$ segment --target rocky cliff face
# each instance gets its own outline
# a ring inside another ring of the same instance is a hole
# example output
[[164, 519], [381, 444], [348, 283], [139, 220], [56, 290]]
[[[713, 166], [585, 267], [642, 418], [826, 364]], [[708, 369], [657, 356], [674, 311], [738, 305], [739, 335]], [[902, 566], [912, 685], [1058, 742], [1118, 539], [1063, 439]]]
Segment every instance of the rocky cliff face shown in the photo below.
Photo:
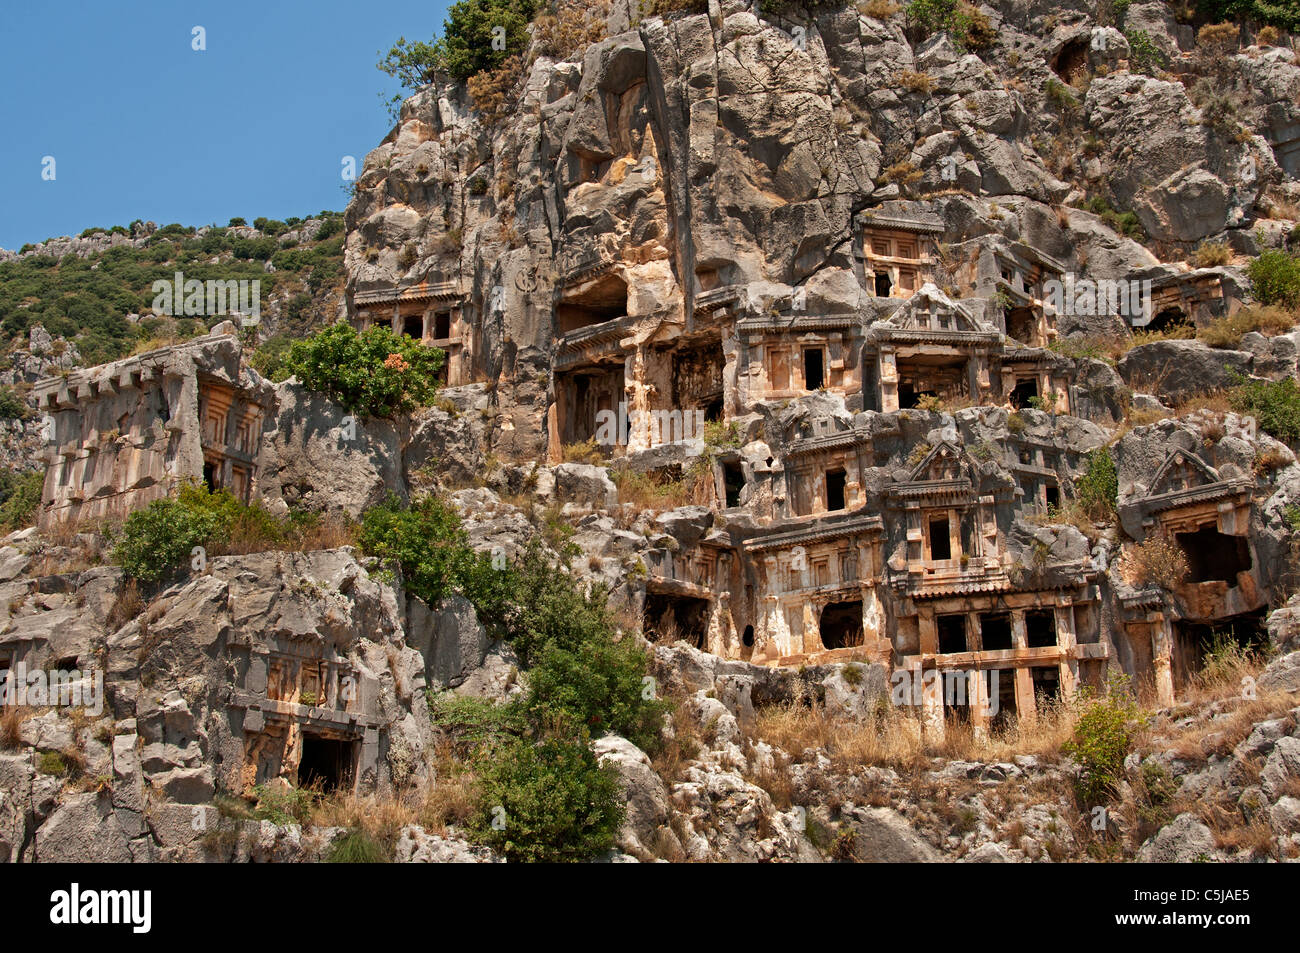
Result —
[[[356, 417], [292, 380], [272, 386], [239, 361], [240, 400], [255, 394], [261, 426], [256, 444], [203, 442], [203, 457], [236, 462], [267, 509], [353, 518], [388, 497], [438, 493], [458, 512], [472, 547], [510, 559], [536, 541], [581, 582], [605, 584], [625, 637], [646, 644], [656, 691], [675, 705], [654, 758], [614, 734], [592, 742], [624, 784], [629, 814], [609, 860], [934, 861], [1293, 859], [1300, 854], [1295, 531], [1300, 475], [1288, 434], [1240, 389], [1296, 379], [1300, 334], [1291, 315], [1263, 320], [1245, 270], [1251, 256], [1288, 244], [1295, 201], [1300, 72], [1290, 47], [1247, 46], [1214, 58], [1158, 3], [1132, 3], [1121, 26], [1054, 3], [981, 5], [981, 39], [921, 35], [888, 2], [764, 16], [748, 3], [710, 1], [704, 10], [646, 17], [620, 1], [602, 13], [605, 37], [568, 53], [537, 39], [494, 110], [464, 84], [439, 82], [414, 93], [387, 139], [368, 156], [346, 219], [347, 313], [447, 350], [449, 380], [436, 405], [395, 421]], [[344, 812], [303, 825], [270, 808], [254, 820], [239, 797], [256, 791], [267, 805], [319, 780], [386, 818], [396, 859], [418, 862], [499, 860], [457, 834], [455, 734], [430, 719], [430, 699], [512, 699], [530, 679], [510, 645], [492, 639], [464, 597], [426, 605], [392, 572], [346, 547], [216, 557], [144, 602], [89, 533], [54, 525], [10, 535], [0, 552], [1, 660], [31, 668], [96, 668], [105, 676], [101, 711], [11, 710], [0, 727], [0, 855], [15, 860], [313, 860], [328, 856], [360, 821]], [[1117, 677], [1132, 681], [1147, 712], [1097, 825], [1081, 764], [1063, 753], [1081, 704]], [[84, 464], [101, 427], [48, 462], [47, 496], [113, 498], [158, 487], [124, 449], [170, 414], [114, 434], [109, 467]], [[209, 426], [212, 379], [125, 365], [43, 388], [50, 409], [69, 415], [149, 385], [197, 395], [193, 431]], [[1237, 90], [1229, 113], [1202, 83]], [[234, 338], [204, 342], [235, 361]]]

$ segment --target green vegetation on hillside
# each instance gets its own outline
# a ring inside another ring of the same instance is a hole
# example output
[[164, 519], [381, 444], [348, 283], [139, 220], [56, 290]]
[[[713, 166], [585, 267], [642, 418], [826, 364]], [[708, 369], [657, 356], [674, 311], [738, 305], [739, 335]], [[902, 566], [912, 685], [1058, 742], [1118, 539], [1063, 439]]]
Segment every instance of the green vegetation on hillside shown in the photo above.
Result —
[[425, 495], [406, 506], [395, 498], [364, 513], [360, 544], [367, 553], [397, 565], [407, 591], [434, 604], [453, 592], [468, 598], [491, 633], [509, 640], [529, 675], [527, 692], [500, 707], [467, 700], [432, 699], [435, 724], [470, 744], [472, 761], [479, 780], [476, 809], [469, 826], [473, 836], [514, 860], [556, 861], [582, 859], [612, 847], [624, 813], [613, 769], [599, 765], [589, 746], [590, 739], [614, 731], [651, 753], [658, 748], [666, 704], [655, 697], [645, 652], [618, 631], [600, 588], [588, 592], [533, 544], [511, 562], [472, 551], [458, 517], [446, 504]]
[[[261, 238], [238, 237], [225, 228], [214, 228], [200, 238], [194, 229], [175, 224], [160, 228], [140, 247], [119, 245], [88, 257], [33, 255], [0, 264], [0, 345], [12, 347], [24, 343], [29, 327], [42, 324], [51, 335], [73, 341], [87, 366], [123, 357], [152, 340], [182, 339], [199, 334], [223, 318], [165, 317], [152, 314], [155, 281], [172, 281], [179, 270], [188, 280], [259, 280], [262, 308], [274, 291], [293, 290], [299, 321], [310, 317], [301, 300], [342, 284], [342, 214], [322, 211], [323, 223], [311, 242], [283, 248], [276, 238], [302, 221], [258, 219], [267, 233]], [[132, 312], [143, 317], [133, 325], [125, 317]], [[276, 270], [265, 271], [268, 260]], [[127, 231], [121, 228], [88, 231]]]

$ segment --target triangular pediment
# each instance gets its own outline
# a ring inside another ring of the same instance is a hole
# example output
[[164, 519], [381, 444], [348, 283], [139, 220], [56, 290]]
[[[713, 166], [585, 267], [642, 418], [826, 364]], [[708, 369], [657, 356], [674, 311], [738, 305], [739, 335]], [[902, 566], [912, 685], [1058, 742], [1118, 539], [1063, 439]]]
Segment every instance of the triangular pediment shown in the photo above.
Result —
[[931, 283], [926, 283], [900, 307], [887, 323], [892, 327], [899, 330], [963, 332], [982, 332], [987, 331], [964, 306], [950, 298]]
[[973, 468], [970, 459], [960, 447], [948, 441], [943, 441], [936, 445], [920, 462], [913, 470], [910, 477], [910, 482], [956, 481], [962, 479], [969, 479]]
[[1148, 496], [1162, 495], [1214, 484], [1221, 481], [1218, 473], [1190, 452], [1177, 448], [1166, 459], [1151, 482]]

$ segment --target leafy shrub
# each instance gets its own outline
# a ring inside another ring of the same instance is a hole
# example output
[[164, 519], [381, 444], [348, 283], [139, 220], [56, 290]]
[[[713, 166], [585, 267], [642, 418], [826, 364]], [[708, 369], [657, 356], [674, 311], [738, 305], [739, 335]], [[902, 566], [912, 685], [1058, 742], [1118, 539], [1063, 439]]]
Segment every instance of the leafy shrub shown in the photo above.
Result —
[[392, 332], [388, 327], [376, 326], [359, 333], [349, 324], [341, 322], [318, 332], [309, 339], [293, 343], [284, 366], [308, 388], [323, 393], [351, 411], [374, 416], [391, 417], [432, 401], [437, 391], [437, 374], [443, 363], [443, 352]]
[[244, 504], [226, 490], [209, 491], [205, 485], [190, 483], [182, 486], [175, 498], [156, 500], [144, 509], [131, 513], [125, 521], [113, 551], [113, 557], [130, 577], [145, 582], [159, 582], [190, 562], [193, 547], [204, 546], [210, 556], [230, 547], [246, 552], [269, 548], [286, 540], [290, 532], [290, 521], [280, 520], [258, 503]]
[[0, 472], [0, 530], [7, 532], [28, 527], [34, 523], [36, 512], [41, 503], [43, 491], [44, 477], [43, 471], [35, 471], [23, 473], [7, 470]]
[[582, 860], [612, 848], [626, 812], [620, 783], [613, 766], [601, 766], [585, 741], [571, 741], [552, 738], [535, 743], [518, 739], [498, 746], [479, 759], [479, 807], [469, 826], [475, 837], [504, 855], [510, 861], [549, 862]]
[[1081, 205], [1084, 209], [1098, 216], [1111, 228], [1130, 238], [1140, 241], [1145, 237], [1145, 233], [1136, 214], [1132, 211], [1120, 212], [1113, 208], [1107, 200], [1100, 196], [1093, 196]]
[[194, 547], [209, 545], [225, 527], [221, 515], [210, 509], [191, 506], [176, 499], [161, 499], [128, 516], [112, 555], [130, 577], [146, 582], [158, 582], [189, 561]]
[[600, 639], [585, 642], [573, 648], [565, 648], [553, 643], [544, 647], [536, 664], [530, 671], [528, 693], [523, 708], [535, 724], [549, 729], [561, 728], [568, 734], [578, 734], [582, 728], [597, 736], [610, 732], [626, 737], [640, 748], [652, 750], [658, 745], [664, 703], [643, 696], [647, 661], [644, 651], [627, 640]]
[[269, 380], [278, 383], [292, 375], [287, 363], [293, 341], [287, 334], [276, 334], [260, 345], [253, 353], [250, 359], [251, 366]]
[[1294, 378], [1287, 377], [1277, 381], [1252, 380], [1232, 388], [1228, 393], [1230, 404], [1236, 412], [1254, 415], [1260, 429], [1279, 440], [1292, 446], [1300, 444], [1300, 390]]
[[1289, 0], [1196, 0], [1197, 12], [1209, 20], [1218, 21], [1232, 20], [1237, 21], [1251, 20], [1292, 32], [1300, 31], [1300, 7]]
[[1166, 65], [1167, 60], [1164, 53], [1155, 45], [1149, 34], [1141, 30], [1131, 30], [1125, 32], [1125, 36], [1129, 43], [1130, 49], [1130, 63], [1134, 71], [1153, 75], [1159, 69]]
[[382, 504], [370, 508], [362, 516], [360, 544], [367, 554], [395, 562], [401, 567], [404, 586], [409, 591], [434, 607], [448, 595], [459, 592], [473, 598], [476, 582], [492, 569], [488, 555], [474, 553], [457, 515], [451, 508], [434, 497], [426, 495], [417, 498], [408, 506], [392, 495]]
[[[499, 67], [508, 57], [523, 54], [529, 43], [528, 26], [539, 5], [535, 0], [460, 0], [450, 6], [443, 28], [443, 34], [431, 43], [409, 42], [401, 37], [377, 64], [380, 70], [398, 79], [403, 87], [414, 90], [432, 81], [437, 72], [443, 71], [458, 79], [466, 79], [482, 71]], [[493, 42], [498, 26], [504, 30], [503, 49]]]
[[1075, 759], [1082, 769], [1079, 785], [1080, 796], [1089, 802], [1096, 802], [1112, 791], [1122, 775], [1124, 759], [1129, 751], [1140, 715], [1124, 680], [1115, 679], [1105, 697], [1094, 699], [1087, 703], [1076, 724], [1072, 738], [1062, 746], [1062, 751]]
[[986, 16], [973, 5], [965, 0], [911, 0], [906, 7], [907, 20], [926, 35], [942, 31], [948, 32], [959, 49], [982, 50], [992, 46], [998, 37]]
[[16, 419], [25, 420], [33, 416], [33, 409], [10, 387], [0, 385], [0, 419], [9, 420]]
[[1279, 250], [1272, 250], [1261, 253], [1248, 267], [1247, 272], [1252, 284], [1254, 296], [1264, 304], [1276, 304], [1291, 308], [1300, 307], [1300, 261], [1294, 256]]
[[1087, 515], [1095, 521], [1113, 518], [1118, 498], [1118, 482], [1117, 469], [1108, 448], [1102, 447], [1091, 452], [1088, 457], [1088, 465], [1084, 474], [1074, 482], [1076, 499]]

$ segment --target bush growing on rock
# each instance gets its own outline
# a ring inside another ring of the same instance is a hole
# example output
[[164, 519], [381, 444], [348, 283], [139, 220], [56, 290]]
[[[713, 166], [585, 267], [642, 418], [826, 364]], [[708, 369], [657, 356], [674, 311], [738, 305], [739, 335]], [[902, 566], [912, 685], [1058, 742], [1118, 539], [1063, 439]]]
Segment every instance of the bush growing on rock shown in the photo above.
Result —
[[310, 389], [321, 392], [350, 411], [372, 416], [391, 417], [432, 401], [437, 392], [437, 374], [443, 363], [443, 352], [394, 333], [389, 328], [377, 326], [360, 333], [345, 322], [340, 322], [292, 345], [285, 367]]
[[568, 734], [583, 728], [597, 736], [609, 732], [623, 736], [643, 750], [654, 751], [659, 743], [659, 732], [665, 703], [643, 696], [646, 659], [642, 651], [628, 642], [600, 639], [569, 650], [552, 643], [544, 648], [537, 663], [530, 671], [529, 690], [523, 706], [530, 719], [538, 726], [564, 728]]
[[468, 538], [455, 511], [435, 497], [424, 495], [405, 505], [395, 496], [363, 513], [360, 537], [361, 546], [367, 554], [397, 563], [401, 568], [404, 587], [433, 607], [451, 593], [460, 592], [476, 604], [479, 584], [487, 584], [491, 579], [484, 574], [492, 571], [487, 554], [477, 554], [469, 547]]
[[1103, 446], [1089, 453], [1087, 470], [1075, 483], [1076, 499], [1087, 516], [1094, 521], [1104, 521], [1114, 517], [1118, 496], [1118, 475], [1114, 461], [1108, 449]]
[[510, 861], [541, 862], [574, 861], [585, 859], [612, 848], [626, 812], [620, 783], [614, 767], [600, 765], [586, 741], [548, 738], [541, 741], [513, 740], [494, 748], [480, 758], [480, 805], [469, 827], [479, 840], [501, 853]]
[[23, 473], [7, 470], [0, 473], [0, 529], [6, 532], [27, 527], [34, 522], [35, 513], [41, 502], [44, 479], [44, 471], [36, 471]]
[[1247, 270], [1255, 297], [1265, 305], [1280, 305], [1290, 308], [1300, 307], [1300, 260], [1284, 251], [1270, 250], [1264, 252], [1251, 262]]
[[1279, 440], [1293, 446], [1300, 443], [1300, 390], [1294, 378], [1287, 377], [1276, 381], [1252, 380], [1233, 388], [1229, 393], [1230, 404], [1236, 412], [1254, 415], [1260, 429]]
[[218, 538], [223, 526], [222, 516], [213, 509], [195, 506], [177, 499], [154, 500], [147, 508], [134, 512], [128, 516], [113, 552], [114, 559], [122, 566], [127, 575], [145, 582], [158, 582], [188, 562], [194, 547], [209, 545]]
[[1076, 724], [1072, 738], [1062, 746], [1062, 751], [1075, 759], [1082, 768], [1078, 786], [1081, 797], [1092, 804], [1111, 792], [1122, 776], [1124, 759], [1128, 752], [1138, 726], [1139, 712], [1124, 679], [1114, 679], [1105, 696], [1088, 700], [1086, 694], [1081, 691], [1085, 706]]
[[281, 520], [258, 503], [246, 504], [236, 498], [227, 490], [210, 491], [206, 486], [190, 483], [181, 487], [176, 497], [157, 500], [144, 509], [131, 513], [125, 521], [113, 551], [113, 557], [130, 577], [148, 583], [160, 582], [189, 562], [194, 547], [203, 546], [210, 556], [225, 552], [246, 552], [262, 551], [284, 545], [309, 522], [296, 515]]

